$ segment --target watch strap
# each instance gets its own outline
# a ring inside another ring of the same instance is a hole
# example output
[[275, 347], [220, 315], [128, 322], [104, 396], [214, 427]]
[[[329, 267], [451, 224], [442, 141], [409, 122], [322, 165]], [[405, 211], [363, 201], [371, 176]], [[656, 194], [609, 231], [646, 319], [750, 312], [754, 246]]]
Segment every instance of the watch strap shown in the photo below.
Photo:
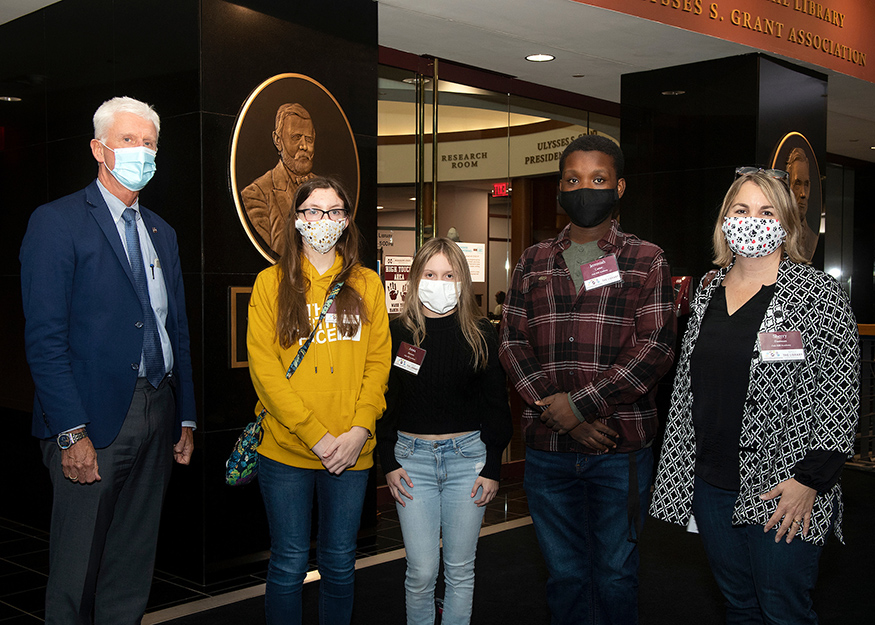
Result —
[[[59, 434], [57, 438], [58, 445], [62, 449], [69, 449], [74, 444], [88, 436], [87, 429], [84, 428], [76, 432], [67, 432]], [[62, 441], [66, 442], [66, 445], [62, 444]]]

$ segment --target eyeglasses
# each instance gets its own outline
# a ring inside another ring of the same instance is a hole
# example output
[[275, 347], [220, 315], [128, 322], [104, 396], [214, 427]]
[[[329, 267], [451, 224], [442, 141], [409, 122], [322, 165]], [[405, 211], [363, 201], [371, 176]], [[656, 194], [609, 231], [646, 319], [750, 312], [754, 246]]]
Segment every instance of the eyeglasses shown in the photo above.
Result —
[[347, 218], [348, 214], [348, 211], [344, 209], [333, 209], [326, 211], [313, 208], [306, 209], [295, 211], [299, 213], [303, 214], [304, 220], [308, 222], [314, 222], [322, 220], [327, 215], [330, 220], [335, 221], [341, 221]]
[[736, 177], [744, 175], [753, 174], [758, 172], [762, 172], [766, 175], [776, 179], [786, 181], [790, 177], [787, 171], [776, 169], [767, 169], [749, 166], [735, 168]]

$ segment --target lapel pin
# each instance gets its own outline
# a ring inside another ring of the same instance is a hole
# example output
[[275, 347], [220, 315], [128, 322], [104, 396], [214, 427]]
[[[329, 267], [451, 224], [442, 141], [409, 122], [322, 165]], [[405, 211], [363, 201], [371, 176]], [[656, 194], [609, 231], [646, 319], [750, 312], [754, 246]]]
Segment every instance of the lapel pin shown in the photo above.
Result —
[[156, 227], [152, 227], [152, 233], [157, 233], [157, 229]]

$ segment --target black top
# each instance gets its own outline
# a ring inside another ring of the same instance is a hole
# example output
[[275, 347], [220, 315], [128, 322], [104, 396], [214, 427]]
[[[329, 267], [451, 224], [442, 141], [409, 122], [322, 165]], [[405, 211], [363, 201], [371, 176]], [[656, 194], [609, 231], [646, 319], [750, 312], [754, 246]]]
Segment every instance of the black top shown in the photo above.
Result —
[[393, 454], [398, 430], [414, 434], [443, 434], [479, 430], [487, 451], [486, 464], [480, 473], [483, 477], [498, 480], [500, 475], [501, 454], [513, 435], [505, 375], [498, 359], [498, 337], [490, 322], [484, 318], [480, 323], [487, 341], [488, 359], [486, 368], [475, 371], [472, 362], [473, 354], [462, 333], [456, 314], [440, 318], [426, 318], [426, 335], [420, 347], [427, 351], [417, 376], [393, 365], [402, 341], [413, 345], [412, 333], [397, 318], [390, 322], [393, 364], [388, 383], [387, 408], [382, 418], [377, 421], [377, 446], [385, 474], [401, 467]]
[[[745, 400], [747, 395], [750, 369], [760, 325], [775, 291], [775, 285], [765, 286], [732, 315], [728, 314], [725, 289], [722, 285], [716, 289], [702, 321], [699, 336], [691, 356], [690, 367], [693, 398], [693, 419], [696, 441], [696, 474], [711, 485], [728, 490], [739, 490], [739, 444]], [[829, 490], [839, 478], [845, 459], [844, 454], [825, 450], [810, 450], [794, 469], [796, 481], [819, 491]]]

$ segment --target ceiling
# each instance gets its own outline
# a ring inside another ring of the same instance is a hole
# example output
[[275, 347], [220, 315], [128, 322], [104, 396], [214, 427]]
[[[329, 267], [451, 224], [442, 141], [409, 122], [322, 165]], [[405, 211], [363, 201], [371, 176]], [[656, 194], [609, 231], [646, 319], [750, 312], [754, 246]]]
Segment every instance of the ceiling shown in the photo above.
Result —
[[[513, 76], [526, 81], [615, 102], [620, 102], [620, 78], [622, 74], [754, 52], [754, 48], [567, 0], [377, 0], [379, 4], [379, 45], [419, 55], [429, 55]], [[786, 59], [827, 74], [829, 78], [827, 152], [875, 163], [875, 84], [793, 59]], [[46, 0], [4, 0], [0, 5], [0, 24], [54, 3]], [[533, 53], [549, 53], [557, 58], [548, 63], [529, 63], [523, 57]]]
[[[379, 45], [419, 55], [429, 55], [514, 76], [522, 80], [616, 102], [620, 101], [620, 75], [754, 52], [754, 48], [567, 0], [379, 0]], [[875, 163], [875, 84], [783, 56], [787, 60], [829, 75], [827, 152]], [[531, 63], [524, 56], [534, 53], [550, 53], [557, 58], [550, 63]]]

